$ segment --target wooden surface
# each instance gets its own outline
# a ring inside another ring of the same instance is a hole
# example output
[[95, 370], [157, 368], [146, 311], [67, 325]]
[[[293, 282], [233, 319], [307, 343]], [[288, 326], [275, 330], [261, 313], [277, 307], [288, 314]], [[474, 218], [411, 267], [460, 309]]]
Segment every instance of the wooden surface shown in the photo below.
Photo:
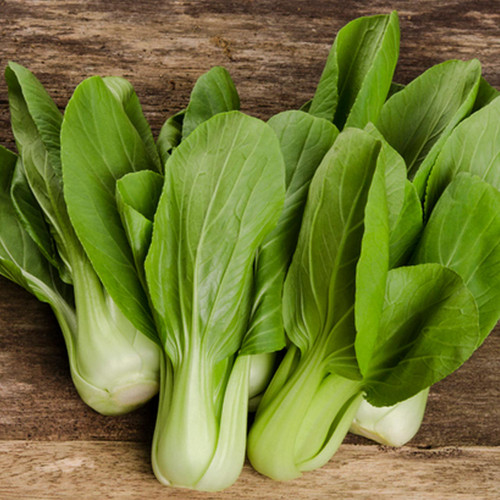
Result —
[[[8, 441], [3, 443], [4, 454], [0, 456], [0, 471], [9, 470], [0, 484], [0, 496], [3, 500], [19, 498], [26, 499], [51, 499], [68, 498], [69, 491], [79, 499], [93, 499], [114, 498], [116, 494], [137, 499], [166, 498], [207, 500], [226, 499], [333, 499], [360, 498], [373, 499], [382, 497], [389, 498], [435, 499], [498, 498], [500, 491], [496, 477], [500, 455], [499, 448], [459, 447], [446, 447], [433, 450], [393, 449], [371, 446], [343, 445], [334, 458], [323, 468], [286, 483], [273, 481], [258, 474], [247, 465], [236, 483], [225, 491], [216, 493], [196, 492], [180, 489], [166, 488], [156, 481], [148, 465], [149, 451], [145, 443], [107, 442], [36, 442]], [[471, 488], [471, 477], [476, 481]], [[44, 488], [40, 488], [42, 479]]]
[[[462, 369], [432, 388], [424, 424], [416, 438], [400, 451], [383, 448], [351, 435], [328, 466], [290, 483], [276, 483], [260, 476], [246, 466], [239, 481], [223, 494], [209, 495], [166, 489], [156, 482], [150, 470], [148, 450], [154, 423], [155, 401], [131, 415], [115, 418], [101, 417], [83, 405], [71, 384], [63, 341], [49, 308], [6, 280], [0, 278], [0, 498], [201, 498], [498, 498], [500, 454], [499, 411], [500, 334], [498, 328]], [[196, 77], [216, 64], [227, 66], [240, 92], [243, 110], [265, 119], [284, 109], [297, 108], [311, 96], [336, 31], [351, 19], [363, 15], [399, 10], [402, 35], [400, 60], [395, 79], [405, 84], [428, 67], [447, 58], [480, 58], [486, 79], [500, 89], [500, 10], [498, 1], [340, 2], [328, 0], [290, 1], [255, 0], [249, 1], [65, 1], [0, 0], [0, 66], [12, 59], [29, 67], [40, 79], [62, 109], [79, 81], [94, 74], [124, 76], [133, 82], [155, 135], [166, 117], [184, 107]], [[0, 82], [0, 143], [12, 148], [5, 82]]]

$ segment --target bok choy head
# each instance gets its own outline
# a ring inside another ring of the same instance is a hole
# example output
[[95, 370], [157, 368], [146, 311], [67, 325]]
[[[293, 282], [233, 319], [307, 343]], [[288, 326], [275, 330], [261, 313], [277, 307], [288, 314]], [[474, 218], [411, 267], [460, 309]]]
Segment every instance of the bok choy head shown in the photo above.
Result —
[[[414, 253], [413, 262], [435, 262], [447, 265], [461, 276], [474, 296], [478, 307], [482, 342], [490, 332], [500, 317], [498, 270], [500, 259], [498, 251], [500, 232], [498, 225], [498, 196], [494, 193], [499, 189], [500, 145], [500, 100], [497, 93], [482, 79], [475, 105], [476, 111], [457, 125], [445, 142], [431, 171], [426, 188], [425, 206], [428, 220], [422, 236], [411, 245], [409, 257]], [[351, 430], [386, 444], [399, 446], [410, 440], [418, 430], [423, 417], [428, 389], [395, 406], [384, 408], [375, 408], [365, 401], [357, 415]], [[408, 227], [410, 225], [409, 211], [403, 218]]]
[[[106, 414], [117, 414], [132, 410], [152, 397], [158, 391], [159, 350], [155, 344], [141, 334], [124, 316], [104, 289], [76, 234], [70, 219], [64, 196], [60, 143], [62, 115], [41, 84], [28, 70], [15, 63], [9, 63], [6, 73], [13, 131], [20, 158], [12, 183], [11, 193], [16, 211], [26, 233], [37, 245], [41, 254], [54, 268], [49, 272], [59, 274], [60, 280], [72, 284], [76, 318], [57, 312], [58, 307], [53, 307], [60, 321], [69, 354], [71, 372], [76, 387], [83, 400], [97, 411]], [[117, 85], [117, 81], [110, 81], [104, 92], [109, 99], [100, 99], [100, 95], [93, 95], [92, 106], [101, 109], [104, 116], [114, 113], [115, 118], [129, 121], [127, 112], [132, 116], [146, 141], [145, 119], [140, 111], [135, 93], [124, 85]], [[96, 155], [97, 137], [87, 140], [93, 125], [87, 121], [83, 127], [81, 123], [70, 125], [72, 137], [82, 147], [65, 158], [73, 164], [80, 164], [81, 158]], [[74, 121], [74, 102], [79, 100], [78, 92], [70, 107], [69, 122]], [[103, 128], [97, 140], [110, 135], [102, 120]], [[86, 198], [83, 210], [91, 206], [90, 198]]]
[[[389, 406], [415, 395], [458, 368], [472, 353], [479, 344], [480, 338], [478, 307], [473, 295], [459, 274], [441, 263], [428, 261], [410, 266], [391, 268], [391, 228], [399, 216], [389, 213], [396, 208], [404, 213], [405, 202], [395, 204], [394, 193], [405, 194], [406, 175], [397, 172], [406, 166], [384, 150], [384, 142], [361, 130], [347, 129], [340, 134], [318, 169], [311, 184], [297, 247], [285, 283], [283, 302], [285, 328], [291, 344], [261, 402], [249, 435], [248, 453], [252, 465], [260, 472], [276, 479], [290, 479], [324, 464], [335, 452], [349, 428], [363, 397], [376, 406]], [[403, 184], [396, 190], [393, 183]]]
[[208, 490], [218, 490], [230, 485], [238, 476], [244, 461], [250, 356], [239, 354], [245, 335], [250, 308], [253, 259], [258, 246], [277, 222], [284, 200], [284, 165], [278, 141], [271, 128], [259, 120], [234, 111], [217, 115], [202, 123], [176, 148], [166, 164], [164, 186], [154, 221], [153, 236], [145, 267], [148, 286], [157, 319], [160, 338], [165, 353], [160, 404], [152, 451], [154, 472], [160, 481], [179, 486]]

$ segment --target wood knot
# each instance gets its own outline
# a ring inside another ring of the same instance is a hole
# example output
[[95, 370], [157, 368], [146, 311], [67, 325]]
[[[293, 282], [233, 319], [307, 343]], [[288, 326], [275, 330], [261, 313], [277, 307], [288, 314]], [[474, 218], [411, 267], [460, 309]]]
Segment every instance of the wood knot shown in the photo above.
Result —
[[231, 46], [231, 42], [224, 38], [220, 36], [216, 35], [210, 39], [213, 44], [217, 47], [221, 49], [223, 53], [229, 60], [233, 60], [233, 58]]

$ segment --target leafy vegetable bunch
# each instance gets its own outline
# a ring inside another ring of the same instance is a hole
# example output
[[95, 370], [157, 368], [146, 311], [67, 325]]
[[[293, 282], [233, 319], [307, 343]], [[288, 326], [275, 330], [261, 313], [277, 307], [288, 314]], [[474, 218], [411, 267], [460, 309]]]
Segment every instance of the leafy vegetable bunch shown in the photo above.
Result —
[[[429, 387], [460, 367], [481, 344], [500, 318], [500, 94], [481, 77], [480, 62], [451, 60], [432, 67], [406, 86], [392, 83], [399, 52], [399, 27], [396, 13], [355, 19], [339, 31], [312, 99], [299, 110], [283, 111], [265, 122], [239, 112], [239, 96], [227, 70], [216, 66], [197, 80], [186, 108], [166, 120], [155, 142], [132, 86], [123, 78], [94, 76], [80, 83], [62, 115], [37, 79], [24, 67], [10, 62], [6, 70], [12, 125], [18, 153], [0, 148], [0, 272], [52, 306], [66, 341], [73, 380], [82, 399], [99, 413], [114, 415], [132, 410], [160, 391], [152, 454], [153, 470], [163, 484], [206, 490], [220, 490], [234, 483], [241, 471], [246, 451], [255, 470], [282, 481], [323, 465], [333, 456], [349, 429], [382, 442], [400, 446], [412, 437], [420, 425]], [[247, 438], [248, 409], [256, 410]]]

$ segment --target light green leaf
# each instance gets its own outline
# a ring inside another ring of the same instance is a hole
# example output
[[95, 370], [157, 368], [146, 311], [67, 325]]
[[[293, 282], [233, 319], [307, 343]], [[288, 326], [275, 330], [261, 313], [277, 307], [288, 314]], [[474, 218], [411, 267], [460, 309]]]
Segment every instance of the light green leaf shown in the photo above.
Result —
[[369, 121], [376, 120], [389, 91], [399, 52], [399, 26], [396, 11], [390, 14], [358, 18], [346, 25], [339, 31], [331, 50], [310, 107], [310, 113], [334, 122], [340, 128], [347, 126], [363, 128]]
[[303, 353], [309, 350], [316, 344], [324, 346], [329, 353], [348, 348], [354, 341], [354, 328], [344, 328], [344, 322], [351, 324], [349, 318], [353, 316], [356, 265], [360, 254], [366, 201], [380, 150], [381, 143], [365, 132], [355, 129], [347, 129], [340, 134], [320, 165], [311, 183], [297, 246], [284, 286], [283, 309], [285, 329], [290, 339]]
[[146, 169], [155, 170], [156, 166], [151, 160], [143, 141], [126, 114], [122, 105], [100, 77], [92, 77], [80, 83], [67, 106], [61, 133], [61, 151], [64, 179], [64, 194], [72, 224], [94, 268], [107, 291], [122, 311], [136, 327], [152, 339], [156, 339], [156, 331], [149, 308], [148, 299], [136, 270], [134, 261], [115, 201], [116, 181], [127, 173]]
[[154, 139], [149, 124], [145, 118], [137, 95], [131, 83], [120, 77], [111, 76], [102, 78], [104, 82], [122, 105], [124, 110], [132, 124], [137, 131], [143, 142], [151, 163], [155, 165], [157, 171], [162, 171], [162, 166], [159, 154], [155, 144]]
[[144, 272], [144, 263], [151, 241], [153, 226], [153, 220], [163, 185], [163, 176], [153, 171], [144, 170], [127, 174], [118, 180], [116, 184], [116, 196], [118, 209], [134, 258], [136, 269], [146, 289], [146, 284]]
[[460, 275], [476, 300], [479, 312], [479, 322], [481, 333], [479, 344], [485, 339], [500, 318], [500, 192], [479, 178], [468, 173], [460, 173], [448, 186], [437, 203], [426, 226], [413, 258], [415, 263], [436, 262], [451, 268]]
[[155, 218], [152, 245], [146, 261], [146, 274], [153, 304], [161, 320], [161, 336], [167, 352], [175, 366], [190, 351], [200, 344], [209, 359], [220, 360], [236, 352], [240, 347], [248, 316], [248, 303], [252, 273], [252, 263], [256, 249], [277, 221], [284, 200], [284, 165], [278, 141], [270, 126], [236, 111], [217, 115], [199, 126], [175, 150], [168, 162], [164, 187]]
[[474, 298], [459, 276], [451, 270], [438, 264], [423, 264], [389, 270], [384, 308], [369, 364], [363, 368], [367, 400], [376, 406], [391, 406], [412, 396], [447, 376], [463, 364], [476, 349], [479, 337], [478, 312]]
[[310, 182], [319, 164], [332, 145], [338, 133], [336, 127], [327, 121], [299, 111], [287, 111], [270, 118], [269, 124], [278, 137], [285, 162], [286, 188], [287, 188], [284, 207], [277, 225], [271, 233], [267, 236], [258, 250], [254, 274], [254, 298], [249, 326], [242, 351], [254, 352], [257, 344], [267, 351], [280, 350], [285, 344], [285, 339], [282, 316], [282, 291], [285, 274], [296, 246], [301, 221]]
[[184, 115], [182, 129], [182, 134], [183, 138], [187, 137], [196, 127], [206, 120], [218, 113], [235, 110], [238, 110], [240, 106], [240, 100], [235, 86], [228, 72], [225, 68], [216, 66], [200, 77], [195, 84], [191, 93], [190, 100]]
[[478, 90], [481, 69], [479, 61], [473, 60], [467, 62], [451, 60], [434, 66], [418, 77], [403, 89], [395, 94], [384, 104], [376, 125], [385, 138], [403, 157], [406, 163], [410, 180], [414, 181], [420, 197], [422, 198], [429, 173], [443, 144], [453, 129], [472, 109]]
[[469, 172], [478, 176], [496, 188], [500, 190], [500, 98], [497, 98], [490, 103], [473, 114], [457, 126], [446, 142], [429, 177], [426, 199], [426, 213], [429, 214], [439, 197], [446, 187], [459, 172]]

